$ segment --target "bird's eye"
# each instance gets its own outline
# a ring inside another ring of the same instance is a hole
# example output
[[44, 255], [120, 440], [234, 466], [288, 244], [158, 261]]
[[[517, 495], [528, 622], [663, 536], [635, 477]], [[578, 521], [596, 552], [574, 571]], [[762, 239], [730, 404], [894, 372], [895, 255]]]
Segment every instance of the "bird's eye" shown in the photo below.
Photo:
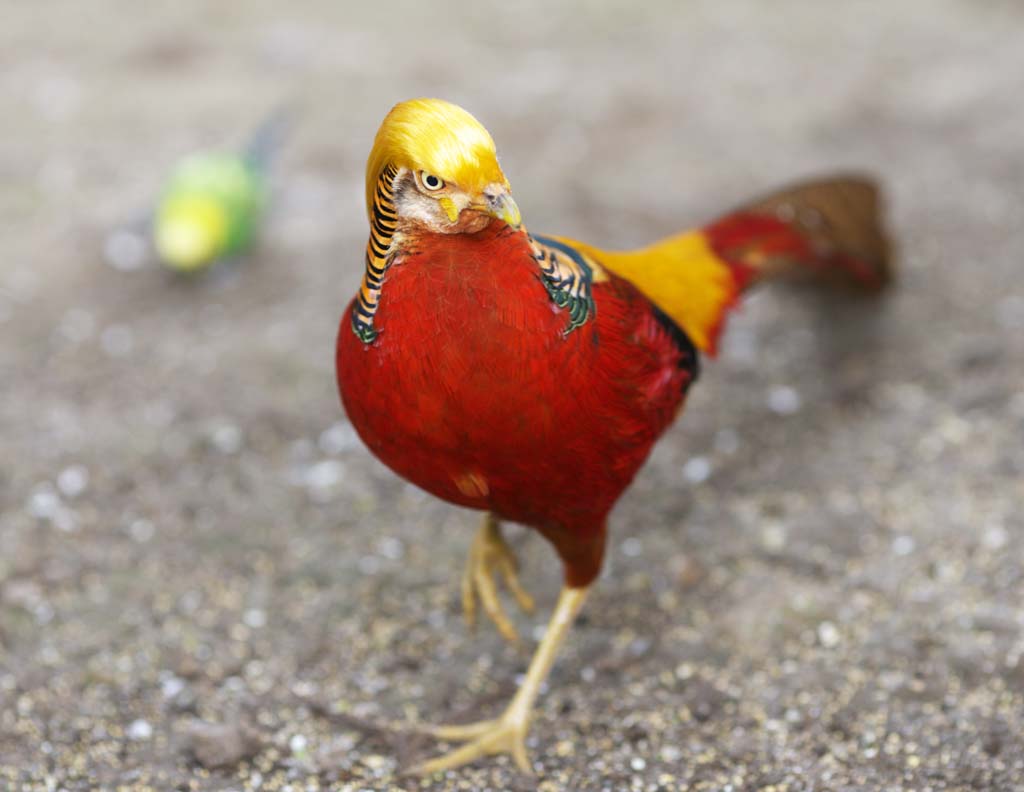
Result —
[[425, 189], [432, 191], [437, 191], [444, 187], [445, 184], [443, 180], [432, 174], [422, 171], [420, 175], [420, 180]]

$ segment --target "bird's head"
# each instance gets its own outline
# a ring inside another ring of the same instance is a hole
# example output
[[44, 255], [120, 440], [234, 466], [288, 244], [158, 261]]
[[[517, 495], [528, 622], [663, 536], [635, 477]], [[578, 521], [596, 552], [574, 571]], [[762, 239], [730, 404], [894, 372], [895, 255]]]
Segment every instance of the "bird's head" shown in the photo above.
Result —
[[510, 193], [509, 184], [498, 163], [493, 139], [479, 121], [461, 107], [439, 99], [414, 99], [396, 105], [385, 118], [377, 134], [367, 165], [366, 187], [367, 211], [372, 221], [374, 199], [381, 176], [389, 165], [398, 171], [391, 188], [395, 211], [399, 220], [426, 226], [429, 230], [444, 233], [470, 233], [481, 230], [495, 218], [516, 229], [521, 223], [520, 212]]
[[161, 260], [169, 267], [182, 271], [199, 270], [213, 261], [224, 246], [228, 231], [228, 221], [222, 206], [209, 197], [192, 195], [174, 196], [163, 202], [155, 218], [154, 227], [154, 243]]

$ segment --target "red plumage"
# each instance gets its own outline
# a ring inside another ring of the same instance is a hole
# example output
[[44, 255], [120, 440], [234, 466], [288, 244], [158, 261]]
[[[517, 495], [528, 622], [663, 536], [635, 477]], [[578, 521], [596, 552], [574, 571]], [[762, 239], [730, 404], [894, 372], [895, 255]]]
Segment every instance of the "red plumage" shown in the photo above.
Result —
[[613, 275], [592, 286], [597, 315], [566, 335], [567, 317], [548, 297], [525, 233], [494, 222], [478, 234], [421, 234], [391, 266], [377, 319], [380, 335], [369, 347], [363, 344], [344, 320], [337, 341], [337, 368], [342, 399], [352, 422], [369, 448], [398, 474], [443, 499], [536, 527], [555, 545], [565, 564], [567, 585], [586, 586], [599, 572], [604, 546], [606, 515], [647, 457], [653, 443], [673, 419], [697, 370], [695, 351], [654, 306], [629, 283]]
[[836, 247], [833, 238], [827, 237], [817, 240], [803, 229], [772, 214], [740, 210], [706, 226], [703, 231], [712, 249], [730, 267], [739, 290], [745, 290], [759, 278], [784, 270], [800, 275], [812, 275], [850, 281], [860, 288], [875, 292], [887, 283], [888, 271], [877, 262], [856, 256]]

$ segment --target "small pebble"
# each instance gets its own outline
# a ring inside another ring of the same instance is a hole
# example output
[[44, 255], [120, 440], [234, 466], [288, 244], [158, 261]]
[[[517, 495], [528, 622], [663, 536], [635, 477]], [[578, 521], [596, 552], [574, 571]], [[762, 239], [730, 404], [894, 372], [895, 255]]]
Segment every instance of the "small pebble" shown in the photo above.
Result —
[[838, 629], [831, 621], [823, 621], [818, 626], [817, 633], [819, 641], [824, 648], [832, 649], [838, 646], [841, 637]]
[[30, 515], [38, 519], [47, 521], [59, 530], [66, 532], [71, 532], [77, 530], [78, 522], [75, 512], [66, 506], [54, 488], [48, 481], [36, 487], [30, 496], [26, 508]]
[[132, 522], [129, 527], [129, 533], [136, 542], [141, 543], [148, 542], [153, 536], [155, 532], [155, 526], [152, 521], [145, 519], [137, 519]]
[[761, 536], [761, 542], [763, 547], [770, 551], [777, 552], [785, 547], [787, 540], [787, 530], [785, 524], [775, 521], [771, 521], [762, 529]]
[[55, 614], [54, 608], [47, 602], [43, 601], [38, 603], [33, 609], [33, 614], [35, 617], [37, 624], [42, 625], [48, 624], [52, 621]]
[[179, 695], [186, 687], [186, 682], [174, 674], [170, 674], [161, 680], [161, 693], [165, 699], [172, 699]]
[[802, 406], [802, 399], [798, 391], [789, 386], [774, 386], [769, 390], [768, 397], [768, 405], [770, 410], [779, 415], [792, 415], [798, 413]]
[[982, 543], [985, 548], [993, 551], [1003, 549], [1009, 540], [1009, 535], [1006, 529], [1001, 525], [992, 525], [985, 530], [982, 536]]
[[912, 537], [905, 535], [894, 537], [891, 547], [893, 554], [900, 556], [906, 556], [912, 553], [915, 548], [915, 542]]
[[688, 460], [683, 467], [683, 476], [690, 482], [696, 484], [703, 483], [709, 478], [712, 471], [712, 467], [710, 462], [705, 456], [695, 456]]
[[242, 448], [243, 442], [243, 436], [240, 428], [236, 425], [232, 423], [222, 423], [215, 427], [211, 434], [211, 439], [214, 446], [222, 453], [228, 455], [236, 454]]
[[362, 761], [364, 765], [375, 771], [375, 775], [380, 775], [384, 771], [393, 767], [395, 763], [393, 759], [377, 754], [371, 754], [364, 757]]
[[340, 461], [333, 459], [326, 459], [308, 466], [301, 475], [302, 483], [308, 491], [310, 498], [317, 502], [325, 502], [331, 499], [335, 487], [341, 482], [345, 470], [344, 466]]
[[621, 552], [628, 557], [636, 557], [641, 555], [643, 551], [642, 544], [640, 540], [634, 537], [628, 537], [620, 545]]
[[58, 475], [57, 482], [57, 486], [61, 493], [67, 497], [72, 498], [79, 496], [84, 492], [88, 485], [89, 478], [87, 469], [80, 465], [74, 465], [65, 469]]
[[194, 721], [185, 728], [186, 748], [201, 766], [210, 769], [224, 767], [231, 767], [252, 756], [259, 750], [261, 742], [257, 734], [247, 726], [236, 724], [217, 724], [198, 721]]
[[108, 235], [104, 243], [103, 253], [106, 263], [118, 271], [128, 272], [140, 269], [146, 262], [148, 246], [145, 238], [133, 231], [121, 229], [113, 232]]
[[147, 720], [141, 719], [137, 719], [131, 723], [125, 733], [129, 739], [139, 741], [148, 740], [152, 737], [153, 729], [151, 725]]
[[52, 519], [58, 512], [62, 506], [60, 497], [49, 483], [45, 483], [38, 486], [31, 494], [27, 505], [27, 509], [31, 515], [39, 519]]
[[300, 756], [304, 755], [308, 747], [308, 742], [306, 736], [299, 734], [294, 734], [289, 741], [289, 749], [293, 755]]
[[391, 560], [399, 560], [403, 558], [405, 553], [405, 544], [400, 540], [393, 537], [383, 537], [377, 544], [377, 550], [380, 555]]
[[651, 640], [646, 638], [637, 638], [629, 644], [628, 650], [631, 655], [635, 657], [640, 657], [646, 654], [651, 645]]
[[337, 455], [358, 447], [359, 439], [353, 427], [348, 422], [338, 422], [322, 432], [318, 439], [318, 446], [323, 453], [329, 455]]

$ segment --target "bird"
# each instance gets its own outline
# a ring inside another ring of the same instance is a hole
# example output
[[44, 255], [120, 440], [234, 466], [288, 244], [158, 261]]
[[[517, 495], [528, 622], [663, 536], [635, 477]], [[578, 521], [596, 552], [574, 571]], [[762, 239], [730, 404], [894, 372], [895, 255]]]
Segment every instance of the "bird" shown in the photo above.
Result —
[[259, 125], [244, 150], [239, 152], [200, 151], [188, 155], [176, 164], [163, 186], [151, 223], [152, 242], [159, 261], [172, 270], [187, 273], [202, 271], [216, 262], [242, 252], [253, 243], [266, 207], [269, 194], [268, 170], [281, 145], [288, 118], [284, 109], [277, 109]]
[[423, 98], [397, 103], [383, 119], [368, 157], [364, 197], [370, 229], [359, 289], [342, 314], [334, 355], [341, 401], [352, 425], [370, 451], [401, 477], [445, 501], [485, 513], [460, 581], [462, 608], [468, 625], [473, 625], [480, 606], [505, 638], [516, 641], [516, 632], [498, 595], [501, 582], [527, 613], [535, 606], [519, 579], [516, 557], [502, 533], [503, 522], [523, 524], [546, 537], [563, 563], [563, 587], [521, 684], [501, 715], [478, 723], [426, 728], [437, 739], [460, 747], [410, 769], [428, 775], [496, 755], [509, 755], [521, 771], [532, 772], [525, 742], [536, 699], [603, 564], [610, 510], [630, 484], [656, 442], [679, 414], [704, 358], [714, 357], [727, 317], [751, 287], [766, 280], [801, 278], [877, 295], [891, 281], [890, 246], [883, 224], [881, 191], [868, 176], [841, 174], [803, 182], [742, 205], [702, 225], [636, 250], [611, 252], [571, 239], [527, 231], [489, 133], [471, 113], [443, 99]]

